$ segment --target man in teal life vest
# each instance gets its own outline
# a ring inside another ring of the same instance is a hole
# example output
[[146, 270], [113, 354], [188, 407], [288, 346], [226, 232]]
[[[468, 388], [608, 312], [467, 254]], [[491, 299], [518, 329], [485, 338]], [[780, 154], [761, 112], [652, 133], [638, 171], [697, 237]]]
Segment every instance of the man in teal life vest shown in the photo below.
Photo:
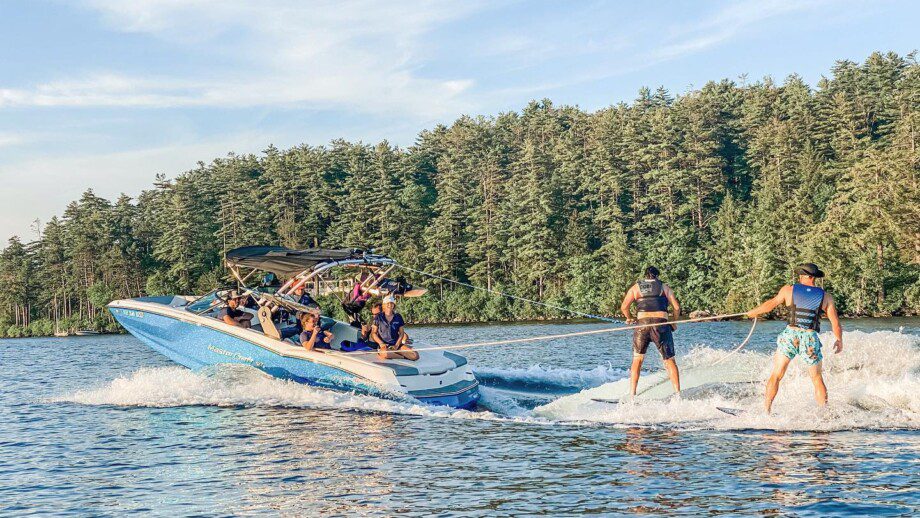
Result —
[[[675, 321], [680, 315], [681, 311], [679, 303], [670, 287], [659, 280], [659, 270], [653, 266], [649, 266], [645, 271], [644, 279], [637, 281], [626, 293], [621, 306], [621, 312], [627, 317], [627, 323], [656, 324], [667, 322], [669, 318], [668, 307], [672, 307]], [[649, 343], [654, 342], [660, 353], [676, 394], [680, 392], [679, 371], [674, 357], [675, 353], [672, 331], [676, 330], [676, 324], [665, 324], [638, 328], [634, 330], [633, 341], [633, 359], [630, 371], [631, 395], [636, 395], [640, 371]], [[637, 313], [635, 321], [630, 317], [630, 307], [635, 302], [637, 306]]]
[[824, 273], [814, 263], [805, 263], [797, 266], [795, 272], [798, 276], [798, 284], [782, 286], [777, 295], [746, 314], [750, 319], [768, 313], [782, 303], [788, 308], [788, 326], [778, 335], [773, 370], [767, 382], [765, 398], [765, 411], [770, 414], [773, 401], [778, 391], [779, 385], [791, 360], [798, 354], [808, 366], [809, 373], [814, 385], [815, 398], [819, 406], [824, 406], [827, 401], [827, 390], [822, 377], [822, 358], [821, 343], [818, 335], [822, 313], [826, 314], [831, 323], [836, 340], [834, 344], [834, 353], [842, 352], [842, 329], [832, 295], [815, 285], [815, 279], [824, 277]]

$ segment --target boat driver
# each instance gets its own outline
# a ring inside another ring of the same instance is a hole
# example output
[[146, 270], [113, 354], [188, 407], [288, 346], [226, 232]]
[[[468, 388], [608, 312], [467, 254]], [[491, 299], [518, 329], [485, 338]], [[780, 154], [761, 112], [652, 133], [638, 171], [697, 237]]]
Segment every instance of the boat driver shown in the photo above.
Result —
[[231, 290], [228, 296], [227, 304], [218, 314], [217, 318], [229, 325], [250, 329], [254, 315], [239, 309], [244, 303], [244, 298], [242, 294], [236, 290]]
[[396, 301], [394, 295], [388, 295], [383, 298], [382, 311], [375, 316], [371, 333], [372, 340], [378, 344], [378, 358], [383, 359], [391, 359], [400, 358], [415, 361], [419, 359], [419, 354], [408, 345], [409, 339], [404, 329], [404, 321], [401, 315], [395, 312], [395, 305]]

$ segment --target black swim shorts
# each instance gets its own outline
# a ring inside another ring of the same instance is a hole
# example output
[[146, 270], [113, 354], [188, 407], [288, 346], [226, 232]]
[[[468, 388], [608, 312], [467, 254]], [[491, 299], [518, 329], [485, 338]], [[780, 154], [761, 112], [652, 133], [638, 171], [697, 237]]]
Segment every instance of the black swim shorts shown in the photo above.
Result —
[[[673, 358], [675, 353], [672, 329], [670, 325], [662, 325], [651, 327], [645, 327], [634, 330], [633, 341], [634, 353], [645, 355], [651, 341], [655, 343], [663, 359], [666, 360]], [[638, 320], [638, 324], [644, 324], [666, 322], [666, 319], [658, 318], [644, 318]]]

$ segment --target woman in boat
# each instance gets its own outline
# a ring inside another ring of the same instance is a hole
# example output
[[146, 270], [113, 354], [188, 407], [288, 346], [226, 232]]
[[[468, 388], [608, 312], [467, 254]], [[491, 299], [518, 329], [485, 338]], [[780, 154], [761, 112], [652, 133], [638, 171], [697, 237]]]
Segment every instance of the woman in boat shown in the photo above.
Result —
[[395, 296], [388, 295], [383, 299], [382, 312], [376, 315], [371, 332], [371, 337], [378, 345], [378, 355], [380, 359], [399, 358], [415, 361], [419, 359], [419, 354], [408, 345], [409, 338], [404, 329], [404, 322], [402, 316], [395, 312]]
[[369, 278], [363, 275], [354, 284], [348, 298], [342, 305], [345, 312], [349, 317], [351, 326], [360, 329], [363, 327], [360, 314], [371, 297], [371, 293], [364, 290], [364, 285]]
[[329, 349], [333, 334], [329, 331], [321, 329], [318, 315], [314, 313], [303, 313], [300, 318], [301, 324], [303, 330], [299, 336], [301, 345], [307, 350], [320, 349]]

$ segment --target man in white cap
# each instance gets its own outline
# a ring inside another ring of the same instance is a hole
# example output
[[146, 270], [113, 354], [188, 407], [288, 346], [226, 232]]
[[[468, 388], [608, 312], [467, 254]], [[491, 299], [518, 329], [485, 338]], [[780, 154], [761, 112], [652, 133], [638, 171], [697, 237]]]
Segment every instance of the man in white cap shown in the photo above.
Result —
[[375, 316], [371, 336], [372, 340], [378, 344], [378, 355], [380, 359], [401, 358], [414, 361], [420, 357], [408, 344], [409, 339], [404, 329], [404, 322], [402, 316], [394, 311], [396, 301], [394, 295], [386, 295], [383, 300], [383, 311]]

